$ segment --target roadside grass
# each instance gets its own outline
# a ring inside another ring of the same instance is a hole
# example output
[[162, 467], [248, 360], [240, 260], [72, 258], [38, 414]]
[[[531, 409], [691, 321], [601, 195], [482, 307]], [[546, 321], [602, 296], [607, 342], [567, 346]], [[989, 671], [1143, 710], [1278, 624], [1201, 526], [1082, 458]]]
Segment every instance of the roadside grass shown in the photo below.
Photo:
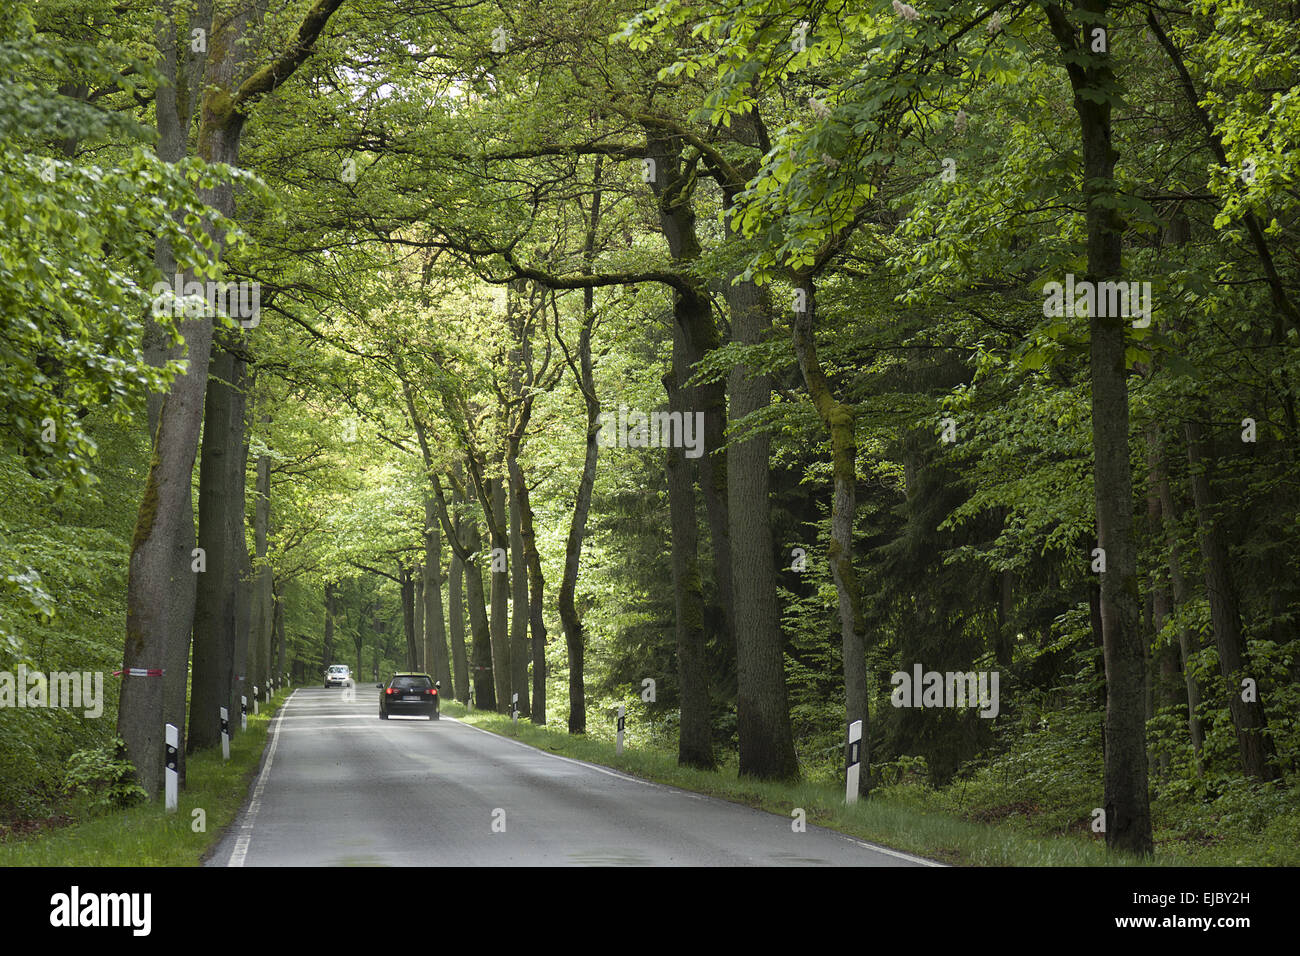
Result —
[[[83, 818], [69, 825], [21, 837], [13, 836], [0, 843], [0, 866], [197, 866], [205, 852], [213, 847], [241, 808], [262, 758], [270, 721], [293, 688], [284, 688], [255, 715], [248, 714], [248, 731], [236, 734], [231, 742], [231, 761], [224, 763], [219, 746], [187, 757], [186, 786], [179, 791], [177, 811], [166, 813], [160, 800]], [[203, 831], [196, 830], [202, 817]], [[193, 811], [205, 811], [201, 817]]]
[[953, 865], [992, 866], [1108, 866], [1187, 865], [1190, 861], [1177, 854], [1159, 852], [1151, 862], [1110, 854], [1099, 837], [1078, 833], [1045, 836], [1009, 823], [988, 824], [973, 822], [928, 806], [907, 788], [887, 788], [852, 806], [845, 806], [843, 786], [811, 780], [790, 784], [739, 779], [734, 762], [713, 772], [679, 767], [675, 753], [629, 745], [619, 757], [613, 742], [596, 736], [572, 736], [562, 729], [536, 726], [522, 719], [514, 729], [508, 716], [477, 710], [471, 713], [457, 701], [444, 701], [443, 713], [482, 729], [517, 740], [542, 750], [620, 770], [635, 776], [775, 813], [792, 820], [794, 808], [803, 808], [808, 823], [832, 829], [871, 843]]

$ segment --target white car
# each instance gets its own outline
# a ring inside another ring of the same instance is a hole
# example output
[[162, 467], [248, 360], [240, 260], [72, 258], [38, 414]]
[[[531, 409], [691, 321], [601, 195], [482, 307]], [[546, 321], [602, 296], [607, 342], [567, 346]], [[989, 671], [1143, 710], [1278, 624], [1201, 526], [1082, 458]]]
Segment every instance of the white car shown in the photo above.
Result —
[[353, 682], [350, 668], [346, 665], [331, 665], [325, 673], [324, 682], [325, 688], [336, 686], [350, 686]]

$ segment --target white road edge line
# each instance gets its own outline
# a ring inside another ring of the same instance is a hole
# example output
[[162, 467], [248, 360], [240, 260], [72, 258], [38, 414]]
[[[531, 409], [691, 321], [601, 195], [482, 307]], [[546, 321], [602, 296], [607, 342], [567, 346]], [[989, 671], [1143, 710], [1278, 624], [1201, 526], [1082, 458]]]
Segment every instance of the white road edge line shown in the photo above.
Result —
[[[877, 844], [864, 842], [840, 833], [846, 839], [855, 844], [873, 851], [929, 867], [940, 868], [948, 868], [950, 865], [888, 848]], [[839, 833], [833, 830], [831, 832]]]
[[[700, 794], [621, 773], [604, 767], [561, 755], [485, 730], [451, 717], [443, 716], [442, 720], [449, 720], [459, 725], [544, 755], [618, 778], [654, 788], [680, 793], [696, 799], [718, 799], [705, 794]], [[913, 855], [878, 845], [861, 841], [839, 831], [823, 827], [817, 827], [866, 849], [928, 867], [947, 868], [948, 864]], [[746, 806], [743, 804], [733, 804], [729, 801], [720, 801], [735, 806]]]
[[232, 867], [243, 867], [251, 837], [255, 818], [260, 806], [261, 798], [278, 744], [279, 724], [289, 704], [297, 692], [296, 688], [284, 702], [272, 723], [271, 732], [272, 739], [241, 826], [239, 835], [227, 866]]
[[[671, 787], [618, 772], [611, 769], [550, 752], [510, 738], [485, 730], [451, 717], [443, 716], [442, 720], [449, 720], [459, 725], [495, 738], [524, 748], [532, 752], [546, 755], [556, 759], [627, 781], [636, 783], [653, 788], [677, 791], [681, 789]], [[694, 794], [694, 796], [703, 797], [704, 795]], [[679, 792], [690, 793], [688, 790]]]

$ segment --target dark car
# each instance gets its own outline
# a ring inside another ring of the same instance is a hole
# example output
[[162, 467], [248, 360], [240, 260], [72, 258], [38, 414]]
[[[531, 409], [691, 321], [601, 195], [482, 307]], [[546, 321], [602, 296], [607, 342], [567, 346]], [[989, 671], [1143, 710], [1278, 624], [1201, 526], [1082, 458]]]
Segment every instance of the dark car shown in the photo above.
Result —
[[402, 673], [394, 675], [388, 684], [375, 685], [381, 690], [379, 714], [380, 719], [388, 719], [390, 715], [423, 715], [434, 721], [440, 719], [438, 690], [439, 682], [434, 682], [429, 675], [420, 673]]

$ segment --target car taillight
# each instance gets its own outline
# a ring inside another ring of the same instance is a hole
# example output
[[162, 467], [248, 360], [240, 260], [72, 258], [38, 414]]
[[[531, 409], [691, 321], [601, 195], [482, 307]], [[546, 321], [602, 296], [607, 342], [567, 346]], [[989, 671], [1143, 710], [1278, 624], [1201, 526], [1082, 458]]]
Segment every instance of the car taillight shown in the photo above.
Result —
[[387, 687], [385, 693], [389, 695], [393, 694], [395, 690], [391, 687], [388, 688]]
[[435, 696], [437, 695], [437, 690], [434, 688], [428, 688], [428, 693]]

